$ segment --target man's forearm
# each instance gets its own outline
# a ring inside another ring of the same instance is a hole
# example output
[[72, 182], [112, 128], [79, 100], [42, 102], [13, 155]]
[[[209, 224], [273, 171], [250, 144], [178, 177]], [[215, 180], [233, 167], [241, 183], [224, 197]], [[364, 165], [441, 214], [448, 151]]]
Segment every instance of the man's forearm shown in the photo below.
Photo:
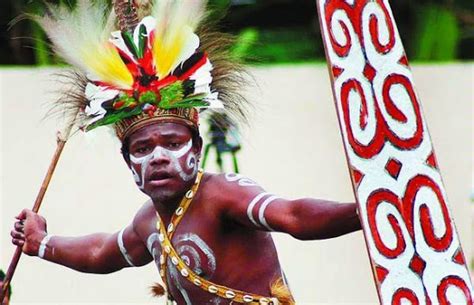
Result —
[[308, 199], [294, 201], [294, 216], [301, 225], [297, 226], [292, 234], [295, 238], [303, 240], [326, 239], [335, 237], [350, 233], [361, 229], [360, 221], [357, 212], [357, 205], [354, 203], [338, 203], [327, 201]]
[[39, 244], [39, 254], [41, 254], [42, 258], [51, 262], [65, 266], [78, 271], [90, 273], [99, 273], [101, 274], [113, 272], [121, 269], [120, 265], [110, 259], [103, 259], [108, 256], [103, 254], [103, 249], [108, 240], [113, 238], [112, 234], [99, 233], [81, 237], [71, 237], [51, 236], [47, 242], [42, 244], [42, 250]]

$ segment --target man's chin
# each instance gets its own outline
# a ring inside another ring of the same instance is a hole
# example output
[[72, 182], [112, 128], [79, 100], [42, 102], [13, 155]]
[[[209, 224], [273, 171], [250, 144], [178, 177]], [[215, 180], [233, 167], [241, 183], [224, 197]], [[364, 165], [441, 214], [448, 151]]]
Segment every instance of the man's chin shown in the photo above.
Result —
[[149, 191], [145, 193], [154, 201], [152, 202], [167, 202], [173, 200], [179, 200], [182, 196], [181, 192], [180, 192], [167, 188], [154, 187]]

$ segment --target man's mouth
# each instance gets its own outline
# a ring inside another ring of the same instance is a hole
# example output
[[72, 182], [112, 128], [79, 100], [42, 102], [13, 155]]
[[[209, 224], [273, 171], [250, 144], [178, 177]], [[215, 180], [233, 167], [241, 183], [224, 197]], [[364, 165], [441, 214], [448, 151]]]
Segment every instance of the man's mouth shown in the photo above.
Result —
[[162, 186], [166, 184], [170, 181], [173, 176], [169, 173], [165, 171], [158, 171], [151, 173], [151, 174], [148, 178], [148, 183], [154, 186]]

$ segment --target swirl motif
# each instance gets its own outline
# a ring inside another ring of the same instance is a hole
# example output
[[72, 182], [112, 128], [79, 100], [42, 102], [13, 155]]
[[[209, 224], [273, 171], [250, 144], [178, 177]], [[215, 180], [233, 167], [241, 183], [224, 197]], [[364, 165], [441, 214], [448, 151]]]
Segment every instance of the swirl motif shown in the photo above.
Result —
[[438, 287], [437, 292], [438, 299], [441, 304], [463, 304], [455, 300], [449, 300], [447, 294], [447, 290], [451, 287], [455, 287], [461, 291], [465, 298], [466, 305], [472, 305], [473, 303], [472, 292], [465, 280], [457, 276], [448, 276], [442, 280]]
[[393, 295], [392, 301], [391, 304], [393, 305], [397, 305], [408, 304], [402, 301], [405, 301], [403, 300], [410, 302], [411, 305], [418, 305], [421, 303], [415, 293], [411, 290], [406, 288], [399, 288]]
[[179, 254], [185, 263], [197, 274], [202, 276], [204, 272], [206, 277], [211, 277], [214, 273], [216, 269], [216, 259], [214, 254], [211, 248], [197, 235], [193, 233], [185, 233], [187, 234], [178, 235], [174, 243], [176, 250]]
[[[421, 223], [423, 238], [431, 248], [438, 252], [446, 251], [453, 241], [453, 228], [446, 203], [438, 184], [428, 177], [422, 175], [418, 175], [409, 181], [403, 201], [404, 211], [406, 224], [415, 242], [417, 238], [415, 232], [415, 223]], [[428, 202], [429, 198], [422, 197], [418, 199], [419, 190], [426, 188], [435, 194], [437, 202]], [[436, 237], [435, 228], [432, 220], [435, 218], [443, 222], [445, 233], [440, 237]], [[419, 219], [414, 218], [415, 209], [419, 204]], [[442, 215], [435, 214], [433, 207], [438, 207]]]
[[367, 201], [368, 221], [370, 230], [374, 239], [375, 244], [380, 253], [389, 258], [396, 258], [406, 250], [406, 242], [401, 229], [402, 224], [399, 221], [394, 215], [390, 214], [387, 215], [387, 219], [396, 237], [396, 248], [391, 248], [385, 244], [378, 228], [380, 224], [376, 222], [377, 209], [381, 203], [386, 202], [400, 210], [401, 206], [399, 198], [392, 192], [388, 190], [378, 190], [372, 193]]

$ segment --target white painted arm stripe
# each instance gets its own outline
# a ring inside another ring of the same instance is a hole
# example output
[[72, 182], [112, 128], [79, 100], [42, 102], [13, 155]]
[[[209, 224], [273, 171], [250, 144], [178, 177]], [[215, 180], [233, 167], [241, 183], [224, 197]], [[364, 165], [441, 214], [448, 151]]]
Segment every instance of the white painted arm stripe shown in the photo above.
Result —
[[129, 256], [124, 244], [123, 239], [123, 235], [125, 228], [119, 232], [119, 233], [117, 237], [117, 242], [120, 250], [123, 257], [129, 265], [129, 266], [134, 267], [136, 266], [132, 263], [130, 256]]
[[248, 217], [255, 226], [260, 227], [261, 227], [256, 221], [253, 216], [253, 210], [255, 206], [255, 205], [265, 196], [269, 194], [265, 192], [261, 192], [263, 193], [258, 194], [249, 204], [247, 208], [247, 215]]
[[44, 259], [45, 254], [47, 245], [50, 240], [53, 236], [54, 235], [46, 235], [42, 240], [40, 244], [40, 246], [38, 252], [38, 257]]
[[264, 214], [265, 211], [269, 204], [273, 202], [274, 200], [280, 198], [276, 196], [271, 196], [264, 201], [259, 210], [259, 220], [261, 224], [269, 230], [272, 231], [274, 231], [275, 230], [271, 228], [266, 221]]

